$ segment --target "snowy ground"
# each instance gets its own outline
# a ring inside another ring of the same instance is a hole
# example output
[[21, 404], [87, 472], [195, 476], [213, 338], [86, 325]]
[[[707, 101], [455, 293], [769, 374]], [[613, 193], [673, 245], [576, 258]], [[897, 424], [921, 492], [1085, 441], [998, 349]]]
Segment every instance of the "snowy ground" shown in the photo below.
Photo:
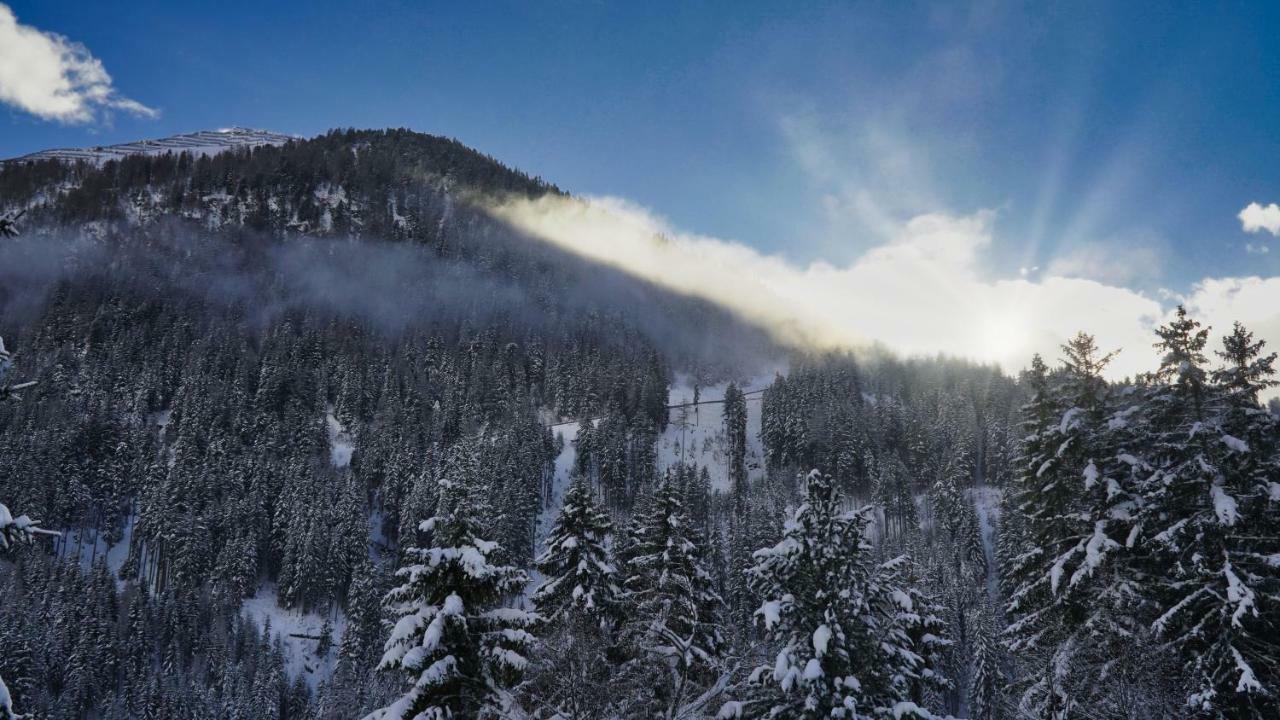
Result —
[[[708, 468], [713, 491], [725, 492], [729, 490], [729, 461], [723, 419], [724, 411], [723, 398], [727, 383], [700, 388], [699, 405], [691, 407], [674, 407], [693, 403], [693, 386], [685, 380], [674, 385], [669, 396], [669, 425], [658, 441], [657, 463], [659, 472], [681, 462]], [[764, 452], [759, 438], [761, 419], [761, 392], [746, 395], [747, 417], [747, 454], [746, 461], [749, 477], [755, 478], [763, 472]], [[740, 386], [744, 391], [762, 390], [772, 379], [772, 375], [750, 381]]]
[[563, 447], [555, 462], [554, 475], [548, 497], [545, 500], [544, 507], [538, 518], [537, 529], [537, 540], [540, 547], [555, 520], [562, 504], [564, 494], [570, 482], [570, 475], [576, 461], [576, 449], [574, 444], [579, 428], [579, 423], [573, 422], [553, 427], [553, 432], [563, 439]]
[[254, 596], [244, 601], [242, 611], [261, 631], [269, 618], [272, 636], [280, 638], [284, 652], [286, 671], [290, 678], [304, 677], [312, 691], [332, 674], [337, 657], [337, 650], [346, 626], [346, 615], [337, 609], [332, 617], [332, 648], [323, 658], [316, 655], [317, 640], [308, 638], [296, 637], [296, 635], [320, 635], [326, 616], [318, 613], [304, 613], [283, 609], [277, 603], [277, 589], [273, 583], [263, 583]]
[[343, 468], [349, 465], [355, 448], [353, 439], [339, 420], [335, 416], [333, 408], [329, 406], [326, 412], [325, 419], [330, 446], [330, 461], [336, 468]]
[[998, 579], [994, 545], [996, 531], [1000, 517], [1002, 493], [1000, 489], [988, 486], [975, 487], [971, 492], [977, 517], [979, 521], [981, 536], [986, 564], [989, 569], [987, 579], [988, 595], [994, 602], [998, 597]]
[[[723, 398], [727, 383], [700, 389], [698, 406], [671, 409], [669, 425], [657, 442], [657, 470], [661, 472], [681, 461], [709, 468], [713, 490], [723, 492], [729, 490], [729, 472], [726, 440], [723, 424]], [[573, 443], [578, 433], [579, 423], [552, 424], [553, 431], [564, 439], [563, 447], [555, 462], [554, 476], [548, 498], [538, 520], [537, 539], [540, 546], [559, 512], [576, 458], [576, 449]], [[761, 417], [761, 393], [755, 392], [747, 395], [747, 466], [749, 476], [755, 477], [764, 470], [764, 454], [759, 437]], [[691, 405], [694, 388], [686, 381], [680, 381], [669, 392], [668, 406]], [[771, 375], [756, 379], [741, 386], [745, 391], [760, 390], [773, 380]]]
[[57, 545], [61, 557], [69, 559], [74, 558], [87, 572], [99, 558], [104, 557], [108, 568], [115, 577], [119, 578], [119, 573], [128, 557], [134, 522], [134, 515], [126, 519], [121, 540], [112, 545], [108, 545], [106, 540], [91, 530], [82, 533], [78, 530], [65, 530]]

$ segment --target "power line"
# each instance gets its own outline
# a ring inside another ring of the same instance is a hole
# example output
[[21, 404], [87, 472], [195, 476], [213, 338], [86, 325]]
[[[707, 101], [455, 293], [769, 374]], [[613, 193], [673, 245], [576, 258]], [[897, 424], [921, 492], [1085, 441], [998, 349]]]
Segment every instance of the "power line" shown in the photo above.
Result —
[[[725, 402], [724, 398], [712, 400], [703, 400], [666, 406], [665, 408], [668, 412], [672, 410], [712, 404], [722, 404]], [[765, 388], [761, 388], [742, 392], [745, 401], [751, 401], [762, 400], [762, 397], [745, 397], [752, 395], [761, 395], [765, 390]], [[546, 427], [553, 428], [582, 422], [584, 420], [581, 419], [577, 420], [569, 420], [551, 424]], [[603, 416], [598, 416], [585, 419], [593, 422], [603, 419]]]

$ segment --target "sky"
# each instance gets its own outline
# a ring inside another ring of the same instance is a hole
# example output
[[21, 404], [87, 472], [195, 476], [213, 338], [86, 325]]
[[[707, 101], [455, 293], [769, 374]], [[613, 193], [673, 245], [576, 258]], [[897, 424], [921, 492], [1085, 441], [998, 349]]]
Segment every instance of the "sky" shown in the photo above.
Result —
[[[737, 269], [790, 303], [877, 316], [859, 324], [835, 318], [805, 320], [826, 336], [864, 335], [916, 353], [932, 348], [1015, 365], [1032, 349], [1051, 352], [1066, 330], [1040, 333], [1036, 326], [1076, 324], [1124, 348], [1147, 344], [1149, 329], [1179, 301], [1191, 303], [1221, 331], [1231, 313], [1280, 341], [1280, 82], [1280, 3], [784, 3], [426, 2], [307, 3], [9, 2], [0, 9], [0, 158], [50, 147], [103, 144], [236, 125], [311, 136], [333, 127], [404, 127], [453, 137], [608, 209], [609, 222], [574, 208], [503, 209], [513, 218], [580, 250], [579, 233], [641, 228], [677, 238], [694, 275]], [[656, 277], [662, 271], [634, 253], [610, 261]], [[1144, 347], [1125, 368], [1135, 370], [1149, 359]], [[968, 324], [979, 341], [954, 338]], [[733, 292], [721, 301], [752, 304]]]

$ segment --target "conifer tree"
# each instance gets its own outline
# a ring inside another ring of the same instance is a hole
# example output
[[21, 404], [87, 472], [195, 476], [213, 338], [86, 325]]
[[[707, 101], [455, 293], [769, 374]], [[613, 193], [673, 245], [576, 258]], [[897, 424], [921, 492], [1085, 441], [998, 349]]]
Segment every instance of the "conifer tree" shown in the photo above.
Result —
[[550, 709], [564, 720], [586, 720], [606, 715], [612, 699], [608, 689], [613, 668], [608, 656], [620, 590], [617, 570], [612, 563], [607, 544], [611, 521], [595, 501], [589, 481], [580, 476], [574, 479], [564, 496], [562, 509], [545, 541], [545, 550], [534, 563], [544, 579], [531, 598], [545, 622], [541, 627], [536, 667], [526, 689], [533, 703]]
[[978, 621], [976, 625], [976, 640], [969, 691], [970, 720], [998, 720], [1003, 717], [1000, 702], [1000, 696], [1005, 684], [1000, 667], [999, 649], [992, 608], [985, 605], [978, 614]]
[[545, 579], [533, 594], [532, 599], [540, 615], [548, 622], [555, 622], [570, 613], [582, 613], [598, 621], [613, 610], [619, 594], [617, 571], [610, 559], [606, 542], [611, 529], [610, 519], [596, 503], [589, 483], [579, 475], [570, 485], [564, 496], [562, 508], [545, 542], [545, 551], [535, 560], [535, 566]]
[[737, 384], [730, 382], [725, 391], [723, 422], [728, 446], [730, 490], [733, 495], [736, 509], [740, 510], [746, 493], [747, 472], [745, 459], [747, 435], [747, 412], [745, 396]]
[[367, 716], [367, 720], [393, 720], [497, 717], [509, 687], [521, 676], [527, 664], [525, 653], [533, 639], [527, 630], [537, 616], [503, 604], [521, 591], [528, 580], [523, 570], [494, 563], [501, 548], [482, 537], [490, 518], [487, 506], [481, 497], [484, 487], [464, 487], [444, 477], [440, 483], [437, 515], [421, 523], [420, 530], [432, 543], [429, 547], [411, 547], [404, 552], [410, 563], [396, 571], [402, 583], [387, 594], [386, 604], [397, 619], [378, 668], [403, 672], [412, 687], [396, 702]]
[[1274, 506], [1280, 493], [1280, 435], [1276, 419], [1257, 403], [1258, 392], [1273, 384], [1274, 355], [1262, 356], [1263, 345], [1238, 323], [1223, 341], [1223, 368], [1209, 374], [1203, 352], [1208, 334], [1180, 308], [1176, 319], [1157, 331], [1164, 356], [1150, 402], [1158, 471], [1147, 485], [1145, 516], [1152, 536], [1151, 553], [1158, 571], [1155, 586], [1158, 615], [1151, 624], [1160, 638], [1178, 650], [1191, 687], [1187, 703], [1204, 713], [1222, 717], [1253, 717], [1280, 714], [1280, 673], [1274, 660], [1280, 653], [1276, 622], [1280, 615], [1280, 575], [1275, 558], [1280, 557], [1280, 527]]
[[663, 480], [633, 519], [621, 559], [626, 573], [621, 601], [627, 622], [623, 629], [624, 638], [636, 654], [631, 667], [644, 677], [655, 676], [653, 712], [669, 717], [692, 695], [699, 682], [715, 669], [724, 644], [720, 623], [722, 601], [714, 590], [711, 577], [704, 565], [702, 539], [684, 507], [682, 489], [669, 477]]
[[1063, 346], [1063, 370], [1059, 387], [1052, 389], [1046, 367], [1037, 358], [1027, 379], [1034, 397], [1024, 411], [1028, 434], [1023, 443], [1011, 510], [1020, 528], [1017, 548], [1005, 546], [1008, 626], [1005, 633], [1009, 648], [1023, 663], [1025, 686], [1021, 704], [1049, 717], [1067, 717], [1086, 701], [1080, 694], [1095, 691], [1097, 676], [1106, 671], [1104, 650], [1086, 659], [1081, 650], [1096, 650], [1133, 632], [1132, 581], [1117, 565], [1116, 555], [1134, 542], [1134, 489], [1122, 482], [1122, 475], [1131, 478], [1144, 466], [1141, 460], [1117, 447], [1110, 433], [1111, 391], [1101, 374], [1116, 353], [1100, 354], [1093, 337], [1081, 332]]
[[868, 518], [866, 511], [844, 511], [831, 477], [814, 470], [803, 481], [803, 500], [786, 524], [781, 542], [755, 553], [757, 563], [750, 571], [752, 586], [764, 601], [757, 613], [778, 650], [774, 664], [757, 667], [749, 681], [759, 687], [748, 702], [727, 704], [721, 716], [745, 713], [753, 717], [786, 718], [868, 718], [883, 712], [897, 713], [899, 717], [930, 717], [926, 710], [910, 700], [908, 682], [895, 671], [906, 665], [920, 671], [923, 657], [907, 648], [911, 642], [906, 619], [898, 616], [915, 610], [910, 597], [878, 575], [865, 534]]

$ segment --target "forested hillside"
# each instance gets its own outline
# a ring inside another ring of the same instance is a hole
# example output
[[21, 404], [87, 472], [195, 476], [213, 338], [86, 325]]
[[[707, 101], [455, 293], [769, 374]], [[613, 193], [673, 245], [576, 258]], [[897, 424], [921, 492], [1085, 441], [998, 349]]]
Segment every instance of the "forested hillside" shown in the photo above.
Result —
[[957, 359], [899, 359], [879, 351], [819, 354], [784, 346], [727, 311], [581, 260], [513, 230], [484, 211], [488, 199], [561, 192], [450, 140], [403, 131], [339, 131], [309, 140], [208, 155], [130, 156], [98, 166], [47, 160], [0, 165], [0, 207], [14, 236], [0, 239], [0, 331], [14, 357], [3, 383], [35, 383], [0, 396], [0, 707], [47, 718], [918, 718], [1271, 717], [1280, 713], [1280, 429], [1260, 398], [1274, 383], [1273, 356], [1242, 327], [1204, 329], [1184, 313], [1152, 335], [1165, 359], [1151, 374], [1120, 385], [1102, 379], [1109, 356], [1084, 333], [1016, 378]]

